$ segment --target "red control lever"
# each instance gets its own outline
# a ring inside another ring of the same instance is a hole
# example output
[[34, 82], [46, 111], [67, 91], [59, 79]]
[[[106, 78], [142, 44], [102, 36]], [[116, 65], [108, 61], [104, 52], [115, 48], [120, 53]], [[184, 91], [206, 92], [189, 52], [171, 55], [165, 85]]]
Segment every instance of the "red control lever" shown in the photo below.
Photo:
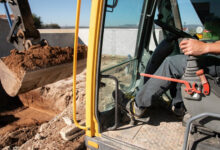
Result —
[[203, 93], [206, 95], [208, 95], [210, 91], [209, 85], [207, 80], [204, 74], [204, 70], [202, 69], [201, 69], [197, 71], [196, 74], [196, 75], [200, 77], [201, 82], [203, 86]]
[[185, 85], [186, 86], [185, 91], [186, 92], [191, 95], [191, 94], [196, 93], [200, 94], [202, 92], [196, 89], [196, 83], [193, 83], [192, 86], [192, 88], [189, 82], [187, 81], [178, 79], [172, 78], [161, 76], [154, 75], [142, 73], [139, 74], [142, 76], [148, 77], [150, 78], [154, 78], [162, 80], [165, 80], [173, 82], [181, 83]]

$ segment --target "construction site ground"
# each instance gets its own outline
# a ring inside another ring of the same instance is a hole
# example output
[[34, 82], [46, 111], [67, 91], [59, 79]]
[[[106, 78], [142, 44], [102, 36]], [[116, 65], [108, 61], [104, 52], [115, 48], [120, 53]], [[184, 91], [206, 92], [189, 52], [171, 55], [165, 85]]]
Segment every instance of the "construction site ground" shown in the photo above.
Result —
[[[64, 118], [72, 119], [72, 77], [70, 73], [70, 77], [38, 88], [24, 93], [22, 93], [15, 97], [11, 97], [7, 95], [2, 86], [0, 88], [0, 95], [1, 99], [0, 108], [0, 149], [73, 149], [85, 149], [84, 140], [84, 132], [77, 133], [78, 136], [72, 140], [68, 141], [62, 140], [60, 133], [61, 129], [67, 126]], [[32, 51], [33, 47], [30, 51], [20, 52], [12, 50], [10, 55], [3, 59], [8, 60], [5, 63], [19, 78], [20, 72], [24, 72], [27, 68], [18, 68], [31, 65], [33, 69], [43, 69], [48, 65], [53, 65], [53, 62], [62, 64], [72, 62], [73, 49], [70, 48], [46, 47], [48, 51], [39, 49], [42, 47], [36, 46], [37, 50]], [[85, 93], [86, 59], [87, 47], [79, 44], [77, 74], [77, 107], [80, 111], [77, 114], [77, 118], [79, 122], [84, 120]], [[42, 57], [42, 61], [38, 60]], [[17, 58], [10, 58], [15, 57]]]
[[[72, 118], [72, 77], [59, 81], [19, 95], [13, 98], [8, 96], [1, 87], [0, 92], [1, 101], [0, 112], [0, 149], [19, 149], [23, 150], [30, 149], [58, 149], [56, 150], [65, 149], [74, 150], [76, 149], [81, 150], [86, 149], [84, 142], [84, 132], [77, 133], [77, 137], [69, 141], [63, 140], [60, 135], [60, 131], [67, 126], [64, 120], [65, 117]], [[168, 149], [172, 150], [181, 149], [183, 139], [184, 127], [182, 127], [181, 120], [177, 119], [171, 112], [164, 109], [158, 108], [150, 112], [152, 119], [146, 124], [139, 124], [138, 126], [134, 127], [128, 124], [120, 127], [117, 132], [111, 131], [103, 133], [103, 135], [108, 136], [120, 141], [125, 140], [131, 144], [134, 144], [138, 147], [155, 150], [159, 150]], [[86, 59], [78, 61], [77, 84], [77, 120], [80, 122], [84, 122], [85, 118], [85, 103]], [[108, 61], [112, 61], [107, 59], [106, 59]]]
[[[85, 149], [83, 133], [76, 138], [71, 141], [66, 141], [62, 139], [60, 135], [60, 131], [63, 127], [67, 126], [63, 119], [65, 117], [72, 118], [72, 77], [67, 79], [59, 81], [53, 84], [25, 93], [26, 97], [24, 95], [14, 98], [12, 98], [3, 93], [1, 88], [1, 93], [4, 97], [5, 107], [3, 107], [8, 109], [1, 109], [0, 116], [0, 149], [6, 148], [7, 149], [13, 148], [16, 149], [53, 149]], [[77, 108], [82, 111], [77, 113], [77, 117], [78, 121], [83, 121], [85, 117], [84, 116], [85, 110], [84, 112], [85, 101], [84, 103], [85, 89], [85, 70], [81, 70], [81, 74], [78, 74], [77, 83]], [[51, 97], [56, 105], [59, 105], [63, 110], [56, 109], [56, 107], [47, 111], [47, 110], [40, 107], [39, 103], [33, 103], [28, 106], [26, 102], [25, 106], [20, 99], [25, 100], [24, 97], [29, 98], [30, 93], [34, 93], [35, 101], [41, 101], [46, 104], [47, 103], [43, 101], [50, 100], [50, 99], [42, 94], [42, 88], [49, 89], [54, 89], [54, 91], [47, 91], [46, 95], [55, 95]], [[58, 90], [59, 88], [64, 90]], [[54, 93], [56, 90], [56, 94]]]

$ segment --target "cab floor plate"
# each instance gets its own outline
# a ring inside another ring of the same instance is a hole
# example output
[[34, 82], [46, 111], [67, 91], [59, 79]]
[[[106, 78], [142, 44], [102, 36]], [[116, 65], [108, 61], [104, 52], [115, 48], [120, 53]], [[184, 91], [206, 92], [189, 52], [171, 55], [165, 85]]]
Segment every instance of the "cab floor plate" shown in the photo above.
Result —
[[176, 117], [173, 113], [165, 109], [161, 108], [156, 108], [151, 110], [150, 110], [149, 114], [150, 118], [149, 122], [145, 124], [141, 123], [135, 126], [129, 125], [129, 124], [121, 126], [118, 130], [114, 131], [108, 131], [103, 133], [104, 135], [133, 145], [144, 149], [155, 150], [178, 150], [182, 149], [182, 147], [184, 139], [184, 135], [185, 127], [182, 126], [182, 121]]

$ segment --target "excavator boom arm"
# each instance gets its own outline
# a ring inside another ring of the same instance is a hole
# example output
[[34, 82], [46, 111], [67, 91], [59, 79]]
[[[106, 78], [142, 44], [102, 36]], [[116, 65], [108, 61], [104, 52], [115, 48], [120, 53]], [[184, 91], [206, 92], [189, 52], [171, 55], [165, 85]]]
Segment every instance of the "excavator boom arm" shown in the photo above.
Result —
[[[34, 23], [34, 22], [28, 0], [0, 0], [0, 2], [4, 3], [8, 2], [15, 19], [14, 20], [12, 24], [11, 29], [7, 38], [7, 41], [15, 46], [16, 49], [21, 50], [28, 49], [31, 45], [35, 44], [40, 43], [40, 35], [39, 31], [35, 28]], [[11, 16], [9, 15], [8, 15], [9, 17]]]

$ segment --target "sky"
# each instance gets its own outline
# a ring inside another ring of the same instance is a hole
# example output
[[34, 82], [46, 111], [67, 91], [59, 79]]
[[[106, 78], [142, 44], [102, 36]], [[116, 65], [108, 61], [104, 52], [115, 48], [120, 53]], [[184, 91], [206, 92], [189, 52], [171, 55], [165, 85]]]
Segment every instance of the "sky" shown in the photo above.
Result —
[[[29, 0], [29, 4], [31, 8], [32, 13], [36, 14], [36, 15], [41, 17], [41, 19], [44, 24], [57, 23], [61, 26], [74, 26], [75, 22], [76, 8], [76, 4], [77, 0]], [[91, 0], [82, 0], [81, 5], [81, 10], [80, 25], [83, 26], [88, 26], [89, 24], [90, 9], [91, 5]], [[3, 4], [0, 3], [0, 14], [5, 14], [5, 10], [4, 9]]]
[[106, 20], [106, 24], [109, 26], [114, 26], [131, 25], [138, 25], [140, 18], [141, 13], [144, 0], [119, 0], [117, 6], [113, 11], [113, 13], [109, 12], [107, 14]]
[[201, 21], [197, 18], [199, 18], [196, 13], [192, 5], [189, 0], [178, 0], [180, 15], [181, 13], [182, 24], [201, 24]]
[[[60, 25], [61, 26], [74, 26], [75, 22], [76, 8], [76, 4], [77, 0], [29, 0], [29, 2], [31, 9], [32, 13], [34, 13], [38, 16], [40, 16], [43, 23], [45, 24], [56, 23]], [[118, 4], [119, 5], [115, 8], [113, 13], [108, 13], [108, 15], [106, 18], [106, 23], [111, 26], [120, 26], [125, 24], [129, 25], [130, 24], [138, 24], [141, 13], [142, 4], [144, 0], [119, 0]], [[189, 5], [189, 1], [187, 0], [178, 0], [181, 5], [179, 10], [186, 14], [183, 16], [181, 16], [184, 21], [182, 22], [187, 24], [190, 23], [197, 24], [201, 22], [193, 16], [190, 10], [193, 7]], [[90, 9], [91, 5], [91, 0], [82, 0], [81, 10], [80, 25], [81, 26], [89, 26]], [[0, 4], [0, 14], [4, 14], [5, 13], [4, 9], [3, 4]], [[109, 0], [110, 2], [113, 0]]]

